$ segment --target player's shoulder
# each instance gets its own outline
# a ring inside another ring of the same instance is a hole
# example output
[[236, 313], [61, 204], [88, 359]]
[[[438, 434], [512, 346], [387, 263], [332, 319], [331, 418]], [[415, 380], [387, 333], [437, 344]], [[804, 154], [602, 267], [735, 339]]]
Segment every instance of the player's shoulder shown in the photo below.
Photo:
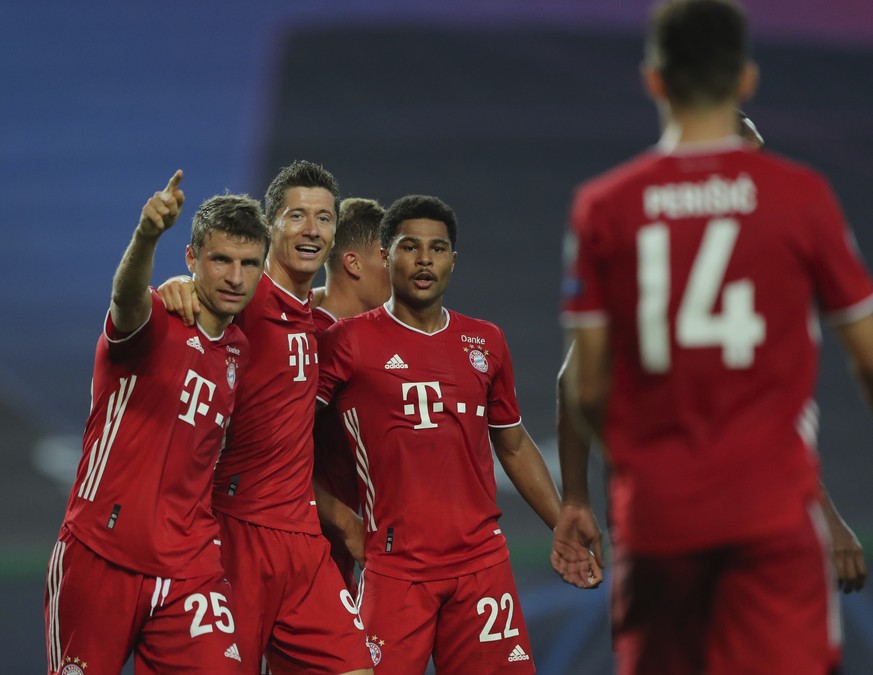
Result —
[[461, 333], [462, 337], [473, 338], [478, 336], [482, 338], [489, 337], [497, 339], [504, 340], [504, 332], [498, 325], [490, 321], [465, 315], [455, 311], [447, 309], [449, 320], [449, 331], [456, 333]]
[[761, 175], [774, 179], [782, 179], [792, 182], [796, 187], [804, 186], [824, 188], [828, 185], [827, 179], [818, 170], [802, 161], [766, 150], [761, 151], [753, 154], [762, 168]]
[[332, 333], [348, 333], [361, 332], [371, 330], [379, 330], [379, 326], [389, 318], [384, 307], [381, 306], [351, 317], [340, 318], [328, 328]]

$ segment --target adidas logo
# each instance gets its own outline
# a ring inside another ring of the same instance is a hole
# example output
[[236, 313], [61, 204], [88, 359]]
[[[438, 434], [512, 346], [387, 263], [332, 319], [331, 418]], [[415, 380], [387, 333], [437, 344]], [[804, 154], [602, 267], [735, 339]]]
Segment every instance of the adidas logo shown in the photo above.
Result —
[[520, 645], [516, 645], [509, 656], [508, 658], [508, 662], [528, 661], [530, 660], [530, 656], [526, 654]]
[[187, 345], [194, 348], [200, 352], [201, 354], [205, 353], [198, 336], [191, 337], [186, 342]]
[[408, 365], [404, 362], [398, 354], [393, 355], [385, 365], [385, 369], [407, 369]]
[[226, 657], [234, 659], [241, 662], [240, 654], [236, 644], [234, 643], [226, 650], [224, 654]]

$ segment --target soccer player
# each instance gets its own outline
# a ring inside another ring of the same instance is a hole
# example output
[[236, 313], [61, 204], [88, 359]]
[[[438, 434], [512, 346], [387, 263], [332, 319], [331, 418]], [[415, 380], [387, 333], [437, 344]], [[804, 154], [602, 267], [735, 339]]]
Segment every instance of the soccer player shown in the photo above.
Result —
[[379, 674], [423, 673], [432, 655], [438, 673], [534, 673], [530, 644], [509, 562], [509, 553], [500, 527], [491, 446], [517, 489], [550, 528], [555, 524], [560, 504], [557, 491], [539, 451], [521, 423], [510, 356], [503, 333], [496, 325], [447, 310], [441, 303], [456, 261], [457, 222], [453, 211], [438, 198], [414, 195], [400, 198], [387, 210], [381, 225], [382, 258], [389, 271], [392, 293], [385, 306], [336, 323], [322, 336], [319, 401], [335, 405], [356, 457], [366, 530], [366, 567], [361, 577], [361, 611]]
[[247, 376], [250, 349], [241, 331], [229, 321], [249, 303], [261, 276], [271, 237], [258, 202], [245, 196], [221, 195], [205, 201], [194, 216], [186, 260], [202, 303], [197, 325], [189, 327], [168, 313], [149, 285], [158, 239], [177, 221], [184, 199], [178, 170], [165, 188], [148, 199], [114, 278], [110, 307], [95, 355], [91, 409], [84, 436], [83, 452], [58, 539], [48, 566], [45, 604], [48, 674], [119, 673], [133, 651], [137, 673], [242, 673], [230, 587], [221, 566], [219, 528], [210, 507], [213, 470], [241, 380]]
[[[829, 531], [831, 553], [835, 564], [838, 586], [845, 594], [861, 590], [864, 586], [867, 572], [863, 549], [855, 534], [842, 518], [823, 483], [821, 483], [821, 500]], [[754, 123], [746, 114], [738, 110], [738, 134], [750, 147], [756, 150], [763, 148], [766, 142]]]
[[[666, 123], [659, 146], [579, 188], [572, 209], [572, 224], [579, 244], [563, 315], [575, 344], [567, 390], [611, 460], [610, 511], [614, 559], [613, 626], [620, 673], [762, 673], [823, 674], [833, 667], [838, 624], [818, 481], [817, 412], [813, 397], [819, 347], [814, 314], [820, 307], [843, 341], [868, 400], [873, 398], [873, 286], [829, 186], [817, 173], [786, 160], [749, 149], [736, 133], [736, 108], [753, 94], [757, 71], [748, 58], [746, 18], [740, 6], [729, 0], [673, 0], [655, 8], [647, 38], [644, 80]], [[578, 563], [587, 553], [568, 559], [561, 550], [587, 548], [589, 534], [562, 511], [553, 556], [564, 579], [579, 584]], [[565, 472], [565, 501], [584, 503], [585, 492], [577, 475]]]
[[[325, 263], [326, 286], [315, 293], [312, 313], [316, 331], [319, 336], [339, 319], [354, 316], [383, 304], [391, 296], [388, 272], [382, 261], [379, 228], [385, 210], [375, 199], [349, 198], [341, 201], [334, 245]], [[348, 445], [341, 421], [332, 409], [317, 417], [315, 431], [315, 464], [316, 498], [323, 509], [326, 491], [356, 514], [361, 510], [354, 456]], [[357, 555], [363, 559], [363, 526], [351, 541], [347, 533], [334, 528], [332, 524], [344, 518], [331, 514], [322, 521], [325, 536], [331, 543], [331, 554], [353, 596], [357, 596], [356, 559], [348, 547], [353, 546]]]
[[[250, 341], [253, 355], [247, 379], [239, 391], [237, 411], [228, 429], [226, 444], [215, 470], [213, 503], [223, 535], [222, 561], [235, 591], [239, 650], [248, 664], [264, 655], [273, 675], [306, 672], [326, 675], [372, 673], [372, 663], [356, 606], [330, 556], [330, 546], [321, 531], [312, 483], [315, 395], [318, 382], [318, 353], [310, 309], [311, 284], [333, 245], [340, 189], [333, 175], [318, 164], [298, 160], [280, 171], [268, 187], [265, 198], [266, 218], [271, 225], [272, 243], [264, 275], [249, 306], [234, 321]], [[182, 313], [193, 312], [203, 305], [190, 292], [189, 285], [175, 283], [162, 285], [162, 296], [169, 306]], [[258, 668], [247, 665], [247, 673], [258, 673]]]

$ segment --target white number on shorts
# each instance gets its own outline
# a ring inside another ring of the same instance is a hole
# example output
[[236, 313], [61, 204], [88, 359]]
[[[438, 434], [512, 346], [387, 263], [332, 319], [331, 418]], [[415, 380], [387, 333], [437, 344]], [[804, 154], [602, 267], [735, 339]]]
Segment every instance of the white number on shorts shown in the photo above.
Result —
[[[196, 593], [187, 597], [184, 604], [184, 608], [187, 613], [196, 605], [196, 611], [190, 627], [190, 634], [192, 638], [214, 631], [211, 623], [202, 623], [209, 604], [204, 594]], [[213, 615], [216, 619], [215, 626], [223, 633], [233, 633], [235, 628], [233, 619], [230, 609], [221, 603], [226, 603], [226, 596], [216, 592], [211, 592], [210, 597]], [[226, 617], [226, 622], [221, 620]]]
[[[513, 599], [510, 593], [504, 593], [500, 601], [500, 605], [498, 610], [498, 603], [494, 598], [488, 597], [484, 597], [480, 599], [477, 605], [477, 612], [480, 616], [490, 609], [490, 614], [483, 629], [479, 635], [480, 642], [488, 642], [518, 636], [519, 630], [511, 626], [513, 617], [514, 609]], [[491, 632], [499, 614], [500, 609], [507, 610], [507, 616], [503, 632]]]
[[[763, 343], [765, 336], [765, 320], [754, 308], [754, 284], [747, 278], [723, 284], [725, 272], [739, 232], [739, 222], [730, 218], [716, 218], [708, 222], [685, 288], [676, 319], [676, 340], [679, 346], [688, 348], [705, 347], [722, 347], [722, 361], [728, 369], [745, 369], [752, 366], [755, 347]], [[637, 311], [641, 359], [644, 368], [649, 372], [664, 373], [671, 369], [668, 307], [671, 287], [669, 252], [670, 229], [660, 222], [642, 227], [637, 236], [639, 300]], [[721, 312], [717, 315], [713, 310], [721, 294]]]
[[363, 630], [364, 626], [359, 614], [359, 610], [357, 605], [351, 594], [347, 589], [343, 589], [340, 593], [340, 599], [345, 608], [352, 614], [354, 615], [354, 624], [359, 630]]

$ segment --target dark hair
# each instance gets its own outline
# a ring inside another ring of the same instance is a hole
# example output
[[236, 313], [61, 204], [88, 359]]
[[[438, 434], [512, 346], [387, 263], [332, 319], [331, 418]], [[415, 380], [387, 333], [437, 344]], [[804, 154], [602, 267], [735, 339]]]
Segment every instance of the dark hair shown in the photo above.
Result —
[[380, 241], [380, 224], [386, 210], [375, 200], [360, 198], [347, 198], [341, 202], [334, 241], [334, 245], [327, 258], [326, 265], [334, 270], [346, 251], [358, 249], [365, 249]]
[[322, 166], [306, 160], [296, 160], [291, 164], [282, 168], [270, 184], [265, 195], [265, 206], [267, 221], [272, 224], [285, 201], [285, 194], [287, 190], [295, 187], [318, 188], [323, 188], [329, 191], [334, 197], [334, 207], [335, 213], [339, 214], [339, 198], [340, 190], [338, 182], [334, 176]]
[[244, 194], [226, 194], [214, 196], [204, 201], [199, 207], [193, 218], [192, 224], [191, 245], [195, 255], [199, 254], [207, 235], [213, 232], [222, 232], [245, 241], [262, 241], [264, 245], [264, 259], [269, 249], [271, 238], [270, 229], [265, 219], [259, 202]]
[[452, 209], [437, 197], [421, 195], [408, 195], [396, 200], [385, 213], [380, 226], [381, 247], [388, 249], [394, 237], [401, 222], [414, 219], [428, 219], [444, 223], [447, 229], [452, 248], [455, 248], [457, 237], [457, 222], [456, 217]]
[[691, 106], [724, 102], [735, 92], [743, 67], [749, 56], [748, 28], [744, 10], [734, 0], [668, 0], [656, 6], [651, 14], [645, 49], [646, 63], [663, 75], [668, 99], [681, 105]]

